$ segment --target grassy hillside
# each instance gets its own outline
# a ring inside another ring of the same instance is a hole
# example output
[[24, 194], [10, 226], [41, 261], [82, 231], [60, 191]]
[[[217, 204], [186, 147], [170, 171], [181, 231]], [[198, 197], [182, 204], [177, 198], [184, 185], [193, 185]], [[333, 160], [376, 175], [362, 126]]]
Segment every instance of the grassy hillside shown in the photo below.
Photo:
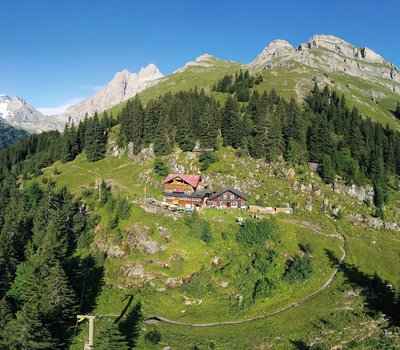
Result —
[[[204, 89], [209, 92], [210, 92], [212, 85], [227, 74], [233, 74], [240, 69], [241, 64], [230, 61], [223, 61], [216, 58], [206, 59], [205, 66], [189, 66], [184, 71], [175, 73], [165, 78], [158, 84], [147, 89], [140, 93], [140, 96], [143, 103], [147, 103], [149, 100], [169, 92], [175, 92], [197, 88], [200, 89]], [[114, 115], [118, 115], [122, 109], [126, 105], [126, 101], [120, 104], [115, 106], [108, 111]]]
[[[287, 99], [294, 97], [300, 102], [307, 96], [317, 81], [322, 86], [327, 85], [340, 93], [344, 94], [350, 107], [356, 106], [363, 116], [368, 116], [373, 120], [396, 129], [400, 128], [399, 122], [392, 114], [400, 97], [397, 93], [386, 87], [355, 77], [338, 72], [327, 72], [309, 67], [293, 61], [286, 67], [276, 67], [262, 71], [264, 82], [253, 87], [261, 92], [265, 90], [270, 91], [273, 87], [279, 95]], [[173, 74], [156, 85], [149, 88], [140, 93], [141, 98], [144, 103], [164, 93], [197, 88], [203, 88], [222, 102], [227, 98], [225, 94], [210, 91], [214, 83], [227, 74], [233, 74], [245, 66], [233, 62], [220, 60], [213, 58], [207, 61], [208, 66], [190, 66], [182, 72]], [[123, 102], [107, 111], [114, 115], [118, 115], [127, 102]], [[316, 56], [322, 48], [311, 51]]]
[[[373, 120], [381, 123], [384, 125], [388, 124], [393, 128], [400, 128], [399, 121], [393, 116], [392, 112], [395, 108], [397, 102], [400, 98], [398, 94], [389, 89], [362, 79], [337, 72], [326, 72], [308, 67], [295, 62], [289, 67], [278, 67], [263, 71], [264, 82], [256, 87], [259, 91], [275, 89], [279, 95], [287, 99], [293, 97], [300, 101], [307, 96], [315, 83], [318, 82], [322, 85], [327, 85], [338, 92], [344, 94], [350, 107], [356, 106], [362, 115], [368, 116]], [[374, 99], [371, 94], [381, 96]]]
[[[326, 347], [343, 346], [347, 349], [371, 349], [384, 348], [384, 342], [400, 346], [399, 339], [394, 335], [384, 336], [383, 327], [390, 325], [390, 321], [381, 317], [377, 306], [370, 302], [366, 289], [375, 273], [383, 280], [387, 280], [399, 291], [398, 267], [400, 263], [400, 236], [398, 232], [368, 229], [350, 224], [351, 214], [357, 213], [367, 218], [373, 210], [345, 193], [335, 193], [305, 166], [291, 169], [281, 163], [269, 164], [237, 154], [231, 148], [222, 148], [216, 152], [219, 161], [211, 165], [202, 175], [210, 187], [217, 188], [224, 184], [236, 186], [250, 196], [250, 202], [273, 206], [290, 205], [295, 208], [293, 216], [280, 216], [272, 220], [275, 238], [267, 240], [262, 247], [263, 252], [273, 251], [275, 255], [267, 275], [274, 283], [274, 288], [268, 296], [250, 299], [256, 273], [251, 264], [253, 247], [246, 247], [237, 240], [241, 229], [235, 218], [240, 215], [248, 222], [252, 221], [248, 213], [229, 210], [204, 209], [199, 216], [210, 225], [211, 240], [206, 243], [184, 218], [167, 212], [157, 212], [143, 201], [145, 186], [148, 195], [161, 197], [160, 185], [162, 178], [153, 172], [154, 157], [130, 159], [125, 156], [109, 156], [95, 163], [88, 163], [82, 154], [71, 163], [57, 163], [45, 169], [42, 178], [53, 179], [58, 187], [64, 186], [88, 204], [90, 210], [100, 218], [92, 236], [80, 245], [81, 252], [105, 252], [104, 275], [98, 277], [101, 289], [94, 312], [99, 327], [115, 320], [127, 304], [130, 295], [134, 295], [134, 303], [140, 301], [144, 317], [159, 316], [185, 323], [205, 323], [243, 320], [271, 313], [296, 303], [319, 290], [332, 274], [342, 253], [342, 241], [333, 235], [340, 233], [345, 239], [346, 258], [341, 271], [331, 285], [310, 301], [271, 317], [242, 324], [200, 328], [161, 323], [154, 325], [142, 323], [137, 349], [160, 349], [168, 345], [173, 349], [308, 349], [309, 345], [316, 343]], [[287, 262], [296, 255], [303, 257], [308, 254], [301, 250], [299, 245], [312, 247], [311, 260], [314, 272], [303, 282], [291, 282], [284, 278]], [[198, 172], [199, 164], [194, 154], [177, 151], [162, 159], [175, 171]], [[114, 200], [101, 204], [94, 186], [97, 179], [103, 179], [111, 188]], [[116, 223], [113, 218], [119, 205], [118, 198], [127, 198], [131, 204], [130, 212]], [[143, 338], [152, 328], [160, 331], [162, 341], [157, 345], [151, 344]], [[72, 348], [81, 349], [88, 330], [81, 325]], [[386, 209], [398, 222], [397, 198]], [[341, 214], [335, 216], [332, 211], [339, 206]], [[306, 210], [307, 205], [313, 206], [311, 211]]]

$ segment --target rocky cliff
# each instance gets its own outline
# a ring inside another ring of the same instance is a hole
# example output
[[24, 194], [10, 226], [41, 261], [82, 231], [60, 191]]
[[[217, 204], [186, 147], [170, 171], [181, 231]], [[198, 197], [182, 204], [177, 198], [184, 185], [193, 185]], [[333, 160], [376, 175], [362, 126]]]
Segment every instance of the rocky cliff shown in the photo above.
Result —
[[116, 73], [113, 79], [103, 88], [94, 95], [68, 108], [67, 109], [64, 115], [65, 118], [71, 117], [74, 121], [79, 121], [87, 112], [89, 116], [94, 114], [96, 111], [101, 112], [136, 95], [138, 93], [160, 81], [164, 76], [154, 64], [149, 64], [147, 67], [143, 68], [137, 73], [132, 73], [125, 69], [125, 70]]
[[366, 47], [362, 48], [353, 45], [340, 38], [330, 35], [317, 35], [309, 39], [306, 43], [301, 44], [296, 48], [292, 47], [286, 40], [276, 40], [272, 42], [249, 64], [249, 68], [253, 71], [278, 67], [290, 67], [297, 63], [313, 68], [327, 72], [337, 72], [356, 77], [378, 84], [400, 94], [400, 73], [397, 67], [383, 58], [372, 50]]
[[61, 129], [65, 123], [64, 119], [53, 117], [45, 116], [22, 98], [15, 96], [11, 99], [6, 95], [0, 95], [0, 120], [10, 125], [27, 130], [31, 132], [38, 132], [56, 129]]

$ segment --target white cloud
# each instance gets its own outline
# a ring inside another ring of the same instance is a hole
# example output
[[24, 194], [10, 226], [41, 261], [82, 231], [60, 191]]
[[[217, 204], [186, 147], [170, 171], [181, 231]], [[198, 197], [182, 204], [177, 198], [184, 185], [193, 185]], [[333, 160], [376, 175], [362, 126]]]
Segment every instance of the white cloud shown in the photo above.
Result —
[[49, 107], [37, 108], [43, 115], [51, 116], [63, 114], [67, 108], [73, 105], [78, 103], [84, 99], [80, 98], [76, 98], [74, 99], [68, 100], [61, 104], [61, 105], [53, 107]]
[[104, 86], [99, 85], [97, 86], [82, 86], [81, 85], [80, 90], [85, 90], [93, 92], [96, 92], [103, 88]]

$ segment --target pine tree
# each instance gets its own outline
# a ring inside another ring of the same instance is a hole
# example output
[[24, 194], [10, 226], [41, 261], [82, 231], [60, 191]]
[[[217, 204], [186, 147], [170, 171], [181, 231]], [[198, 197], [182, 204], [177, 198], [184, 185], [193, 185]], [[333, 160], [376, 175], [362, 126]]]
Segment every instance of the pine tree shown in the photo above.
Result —
[[173, 147], [173, 143], [169, 136], [169, 131], [172, 126], [169, 122], [167, 114], [163, 113], [159, 118], [156, 130], [156, 135], [154, 141], [154, 152], [156, 156], [166, 155], [172, 152]]
[[234, 148], [238, 148], [241, 143], [241, 129], [239, 113], [239, 107], [238, 103], [236, 99], [228, 95], [224, 108], [222, 116], [221, 126], [221, 130], [224, 141], [224, 145], [229, 145]]
[[397, 102], [395, 113], [395, 115], [399, 120], [400, 118], [400, 102]]
[[280, 121], [279, 117], [277, 113], [271, 113], [267, 119], [267, 126], [266, 149], [266, 157], [267, 161], [275, 161], [278, 156], [282, 155], [284, 146], [284, 142], [282, 134], [282, 130]]
[[124, 336], [120, 332], [116, 323], [109, 323], [108, 325], [99, 331], [94, 340], [94, 349], [99, 350], [128, 350], [129, 348], [128, 344]]
[[144, 141], [145, 145], [150, 145], [148, 144], [154, 143], [157, 136], [157, 128], [158, 122], [161, 117], [162, 112], [163, 114], [161, 103], [157, 100], [151, 100], [147, 105], [144, 122]]
[[319, 169], [319, 173], [322, 179], [325, 183], [333, 183], [335, 179], [336, 174], [334, 169], [332, 160], [328, 154], [324, 154], [322, 157], [321, 162]]
[[96, 112], [93, 118], [89, 119], [88, 122], [85, 134], [85, 145], [87, 160], [91, 162], [97, 161], [105, 157], [104, 156], [106, 151], [106, 137], [105, 132], [100, 125], [98, 117], [97, 112]]
[[216, 148], [218, 135], [217, 117], [218, 113], [218, 109], [215, 103], [208, 103], [205, 107], [204, 111], [200, 119], [200, 130], [199, 134], [200, 142], [202, 148]]
[[130, 116], [133, 121], [133, 128], [132, 132], [133, 136], [133, 150], [134, 154], [138, 153], [141, 149], [143, 141], [144, 126], [145, 112], [143, 108], [142, 104], [138, 95], [137, 94], [133, 101]]
[[38, 349], [47, 350], [57, 349], [57, 341], [52, 336], [50, 332], [44, 324], [39, 313], [34, 304], [26, 303], [21, 310], [16, 313], [16, 318], [11, 320], [6, 326], [3, 332], [3, 341], [2, 348], [7, 349], [29, 349], [34, 350]]

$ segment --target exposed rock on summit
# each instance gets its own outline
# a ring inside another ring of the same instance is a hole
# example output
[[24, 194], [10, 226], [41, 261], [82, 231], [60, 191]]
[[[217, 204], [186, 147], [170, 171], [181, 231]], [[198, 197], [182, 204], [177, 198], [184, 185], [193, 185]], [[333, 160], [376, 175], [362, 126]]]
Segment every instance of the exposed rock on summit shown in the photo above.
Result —
[[213, 56], [206, 53], [202, 55], [197, 57], [194, 61], [190, 61], [188, 62], [182, 67], [173, 72], [173, 74], [184, 72], [187, 68], [192, 67], [208, 67], [212, 66], [214, 60], [218, 60]]
[[104, 87], [93, 96], [86, 99], [70, 107], [65, 111], [64, 116], [69, 117], [76, 121], [80, 120], [86, 113], [90, 116], [96, 112], [101, 112], [136, 95], [138, 93], [160, 81], [164, 76], [154, 64], [150, 64], [146, 67], [141, 69], [138, 74], [132, 73], [126, 69], [116, 73], [113, 79]]
[[285, 67], [292, 66], [299, 63], [306, 66], [326, 72], [335, 72], [342, 73], [353, 76], [379, 84], [400, 94], [400, 74], [398, 68], [394, 65], [369, 48], [365, 47], [361, 48], [353, 45], [340, 38], [330, 35], [317, 35], [309, 39], [306, 43], [300, 44], [298, 48], [293, 48], [286, 40], [274, 40], [249, 64], [249, 68], [253, 71], [264, 69], [270, 69], [276, 67]]

